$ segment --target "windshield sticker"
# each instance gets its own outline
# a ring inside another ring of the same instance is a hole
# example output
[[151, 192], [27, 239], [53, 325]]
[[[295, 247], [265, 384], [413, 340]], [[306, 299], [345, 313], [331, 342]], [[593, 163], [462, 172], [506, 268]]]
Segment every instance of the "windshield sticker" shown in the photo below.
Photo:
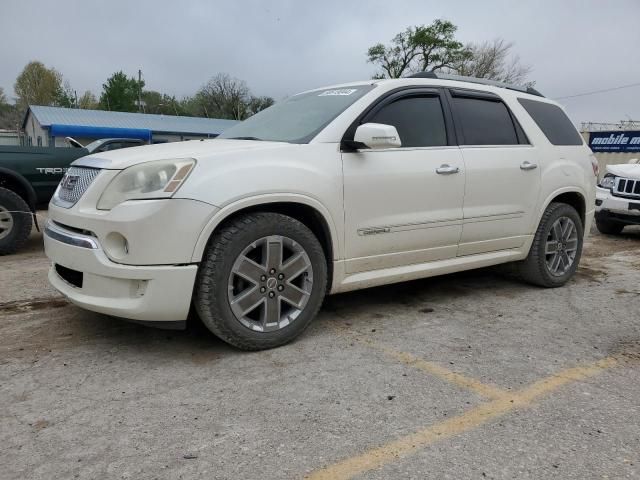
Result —
[[338, 89], [334, 90], [328, 90], [324, 91], [317, 96], [347, 96], [357, 91], [357, 89]]

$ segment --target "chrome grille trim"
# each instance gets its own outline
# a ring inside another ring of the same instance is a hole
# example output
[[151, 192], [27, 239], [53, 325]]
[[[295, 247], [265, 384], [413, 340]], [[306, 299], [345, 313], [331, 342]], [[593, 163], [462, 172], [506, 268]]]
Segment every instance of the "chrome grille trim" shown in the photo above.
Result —
[[50, 220], [47, 220], [44, 227], [44, 234], [48, 237], [63, 243], [70, 245], [88, 249], [98, 249], [99, 245], [96, 239], [87, 235], [82, 235], [66, 229]]
[[612, 193], [616, 196], [620, 196], [630, 198], [640, 198], [640, 180], [636, 180], [622, 177], [618, 177], [615, 181]]
[[101, 171], [100, 169], [83, 167], [70, 167], [61, 181], [52, 200], [55, 205], [65, 208], [69, 208], [76, 204], [92, 183]]

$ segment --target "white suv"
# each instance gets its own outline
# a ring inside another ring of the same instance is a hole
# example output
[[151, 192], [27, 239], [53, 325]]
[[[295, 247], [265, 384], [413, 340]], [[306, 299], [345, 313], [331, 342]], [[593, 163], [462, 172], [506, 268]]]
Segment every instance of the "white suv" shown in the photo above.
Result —
[[596, 225], [599, 231], [606, 234], [620, 234], [626, 225], [640, 225], [640, 165], [636, 158], [628, 164], [606, 165], [606, 173], [596, 189], [596, 208], [595, 215]]
[[430, 73], [411, 78], [359, 82], [308, 91], [289, 98], [235, 126], [216, 139], [140, 147], [88, 156], [75, 161], [51, 202], [45, 233], [45, 249], [53, 264], [49, 275], [50, 283], [74, 303], [86, 309], [167, 327], [183, 327], [192, 304], [206, 326], [226, 342], [247, 350], [279, 346], [298, 336], [318, 313], [324, 295], [509, 262], [518, 262], [523, 279], [548, 288], [563, 285], [575, 273], [594, 211], [597, 162], [561, 108], [535, 91], [469, 79], [453, 79]]

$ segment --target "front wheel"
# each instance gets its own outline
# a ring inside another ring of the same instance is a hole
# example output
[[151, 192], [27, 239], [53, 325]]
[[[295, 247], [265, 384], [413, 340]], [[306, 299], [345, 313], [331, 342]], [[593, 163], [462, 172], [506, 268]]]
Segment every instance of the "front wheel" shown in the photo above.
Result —
[[244, 350], [258, 350], [276, 347], [288, 343], [303, 332], [318, 312], [326, 290], [327, 280], [327, 264], [322, 247], [312, 232], [302, 223], [290, 217], [275, 213], [254, 213], [237, 217], [219, 230], [211, 240], [201, 264], [196, 282], [194, 301], [195, 308], [204, 324], [218, 337], [230, 344]]
[[572, 206], [562, 203], [551, 203], [544, 213], [534, 237], [533, 243], [528, 256], [519, 266], [520, 274], [526, 282], [545, 287], [558, 287], [564, 285], [576, 272], [581, 256], [583, 244], [583, 226], [580, 216]]
[[26, 202], [18, 195], [12, 191], [5, 188], [0, 188], [0, 255], [7, 255], [15, 252], [22, 247], [28, 238], [31, 232], [33, 223], [32, 218], [32, 214]]

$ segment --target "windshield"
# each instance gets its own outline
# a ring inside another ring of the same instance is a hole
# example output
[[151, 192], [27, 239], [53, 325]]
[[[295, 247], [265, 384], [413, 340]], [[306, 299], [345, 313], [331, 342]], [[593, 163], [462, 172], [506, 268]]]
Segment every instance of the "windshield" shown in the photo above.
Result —
[[374, 85], [357, 85], [345, 87], [326, 89], [295, 95], [264, 110], [225, 131], [217, 138], [277, 141], [295, 143], [307, 143], [342, 112], [374, 87]]
[[90, 143], [84, 147], [86, 149], [91, 153], [95, 150], [107, 140], [104, 139], [100, 139]]

